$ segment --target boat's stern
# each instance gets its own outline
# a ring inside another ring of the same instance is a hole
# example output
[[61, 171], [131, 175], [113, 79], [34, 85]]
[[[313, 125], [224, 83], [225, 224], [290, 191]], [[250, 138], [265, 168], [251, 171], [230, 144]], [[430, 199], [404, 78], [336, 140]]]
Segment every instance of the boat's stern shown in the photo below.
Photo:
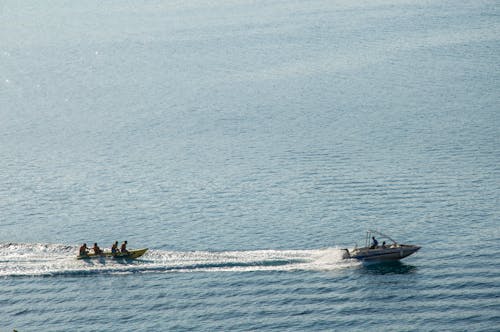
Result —
[[345, 248], [343, 248], [342, 250], [341, 248], [342, 254], [342, 259], [350, 259], [351, 257], [349, 250]]

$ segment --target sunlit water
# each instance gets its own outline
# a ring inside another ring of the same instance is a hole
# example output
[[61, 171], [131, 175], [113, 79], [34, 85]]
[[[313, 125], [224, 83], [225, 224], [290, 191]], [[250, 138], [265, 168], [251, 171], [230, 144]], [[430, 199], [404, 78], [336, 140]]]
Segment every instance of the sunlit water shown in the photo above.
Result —
[[[366, 330], [425, 331], [497, 331], [500, 324], [500, 165], [500, 7], [496, 1], [240, 1], [134, 1], [130, 2], [0, 1], [0, 331], [311, 331]], [[379, 229], [403, 243], [420, 244], [423, 249], [399, 263], [366, 265], [342, 258], [342, 249], [364, 244], [365, 229]], [[147, 254], [134, 262], [108, 259], [75, 260], [79, 244], [97, 242], [103, 247], [127, 239], [131, 248], [149, 247]]]

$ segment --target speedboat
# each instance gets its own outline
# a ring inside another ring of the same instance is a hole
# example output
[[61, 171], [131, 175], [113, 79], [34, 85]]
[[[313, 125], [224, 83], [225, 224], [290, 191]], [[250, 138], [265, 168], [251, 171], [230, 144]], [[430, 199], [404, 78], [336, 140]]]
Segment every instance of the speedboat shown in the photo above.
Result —
[[[343, 258], [348, 259], [356, 259], [365, 262], [390, 261], [396, 261], [406, 257], [418, 251], [421, 247], [416, 245], [406, 244], [400, 244], [398, 243], [390, 237], [377, 231], [369, 230], [366, 233], [365, 246], [360, 248], [355, 247], [353, 250], [346, 249], [342, 249], [344, 252]], [[370, 245], [371, 238], [375, 236], [380, 239], [386, 239], [392, 243], [388, 244], [383, 240], [383, 243], [376, 246]]]

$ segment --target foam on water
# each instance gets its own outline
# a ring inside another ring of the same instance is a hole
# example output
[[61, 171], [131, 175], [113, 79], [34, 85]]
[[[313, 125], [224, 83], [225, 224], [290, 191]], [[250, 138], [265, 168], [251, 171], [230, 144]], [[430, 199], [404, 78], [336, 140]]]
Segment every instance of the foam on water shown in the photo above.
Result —
[[257, 271], [330, 270], [348, 267], [357, 264], [350, 260], [343, 260], [341, 250], [337, 248], [329, 248], [309, 250], [265, 250], [243, 251], [187, 251], [183, 252], [177, 251], [151, 250], [139, 259], [127, 262], [109, 259], [76, 260], [75, 257], [78, 247], [59, 244], [42, 244], [9, 243], [0, 245], [0, 276], [4, 277], [15, 276], [47, 276], [97, 274], [150, 273], [174, 272], [247, 271]]

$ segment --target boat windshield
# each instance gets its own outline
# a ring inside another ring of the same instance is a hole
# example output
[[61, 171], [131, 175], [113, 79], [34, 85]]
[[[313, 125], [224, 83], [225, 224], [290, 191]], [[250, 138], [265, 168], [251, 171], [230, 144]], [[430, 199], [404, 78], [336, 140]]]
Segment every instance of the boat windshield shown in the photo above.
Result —
[[394, 244], [397, 245], [397, 242], [389, 236], [380, 232], [373, 230], [369, 230], [366, 232], [365, 245], [366, 247], [370, 247], [371, 245], [371, 241], [372, 237], [375, 237], [381, 239], [386, 239], [390, 241]]

